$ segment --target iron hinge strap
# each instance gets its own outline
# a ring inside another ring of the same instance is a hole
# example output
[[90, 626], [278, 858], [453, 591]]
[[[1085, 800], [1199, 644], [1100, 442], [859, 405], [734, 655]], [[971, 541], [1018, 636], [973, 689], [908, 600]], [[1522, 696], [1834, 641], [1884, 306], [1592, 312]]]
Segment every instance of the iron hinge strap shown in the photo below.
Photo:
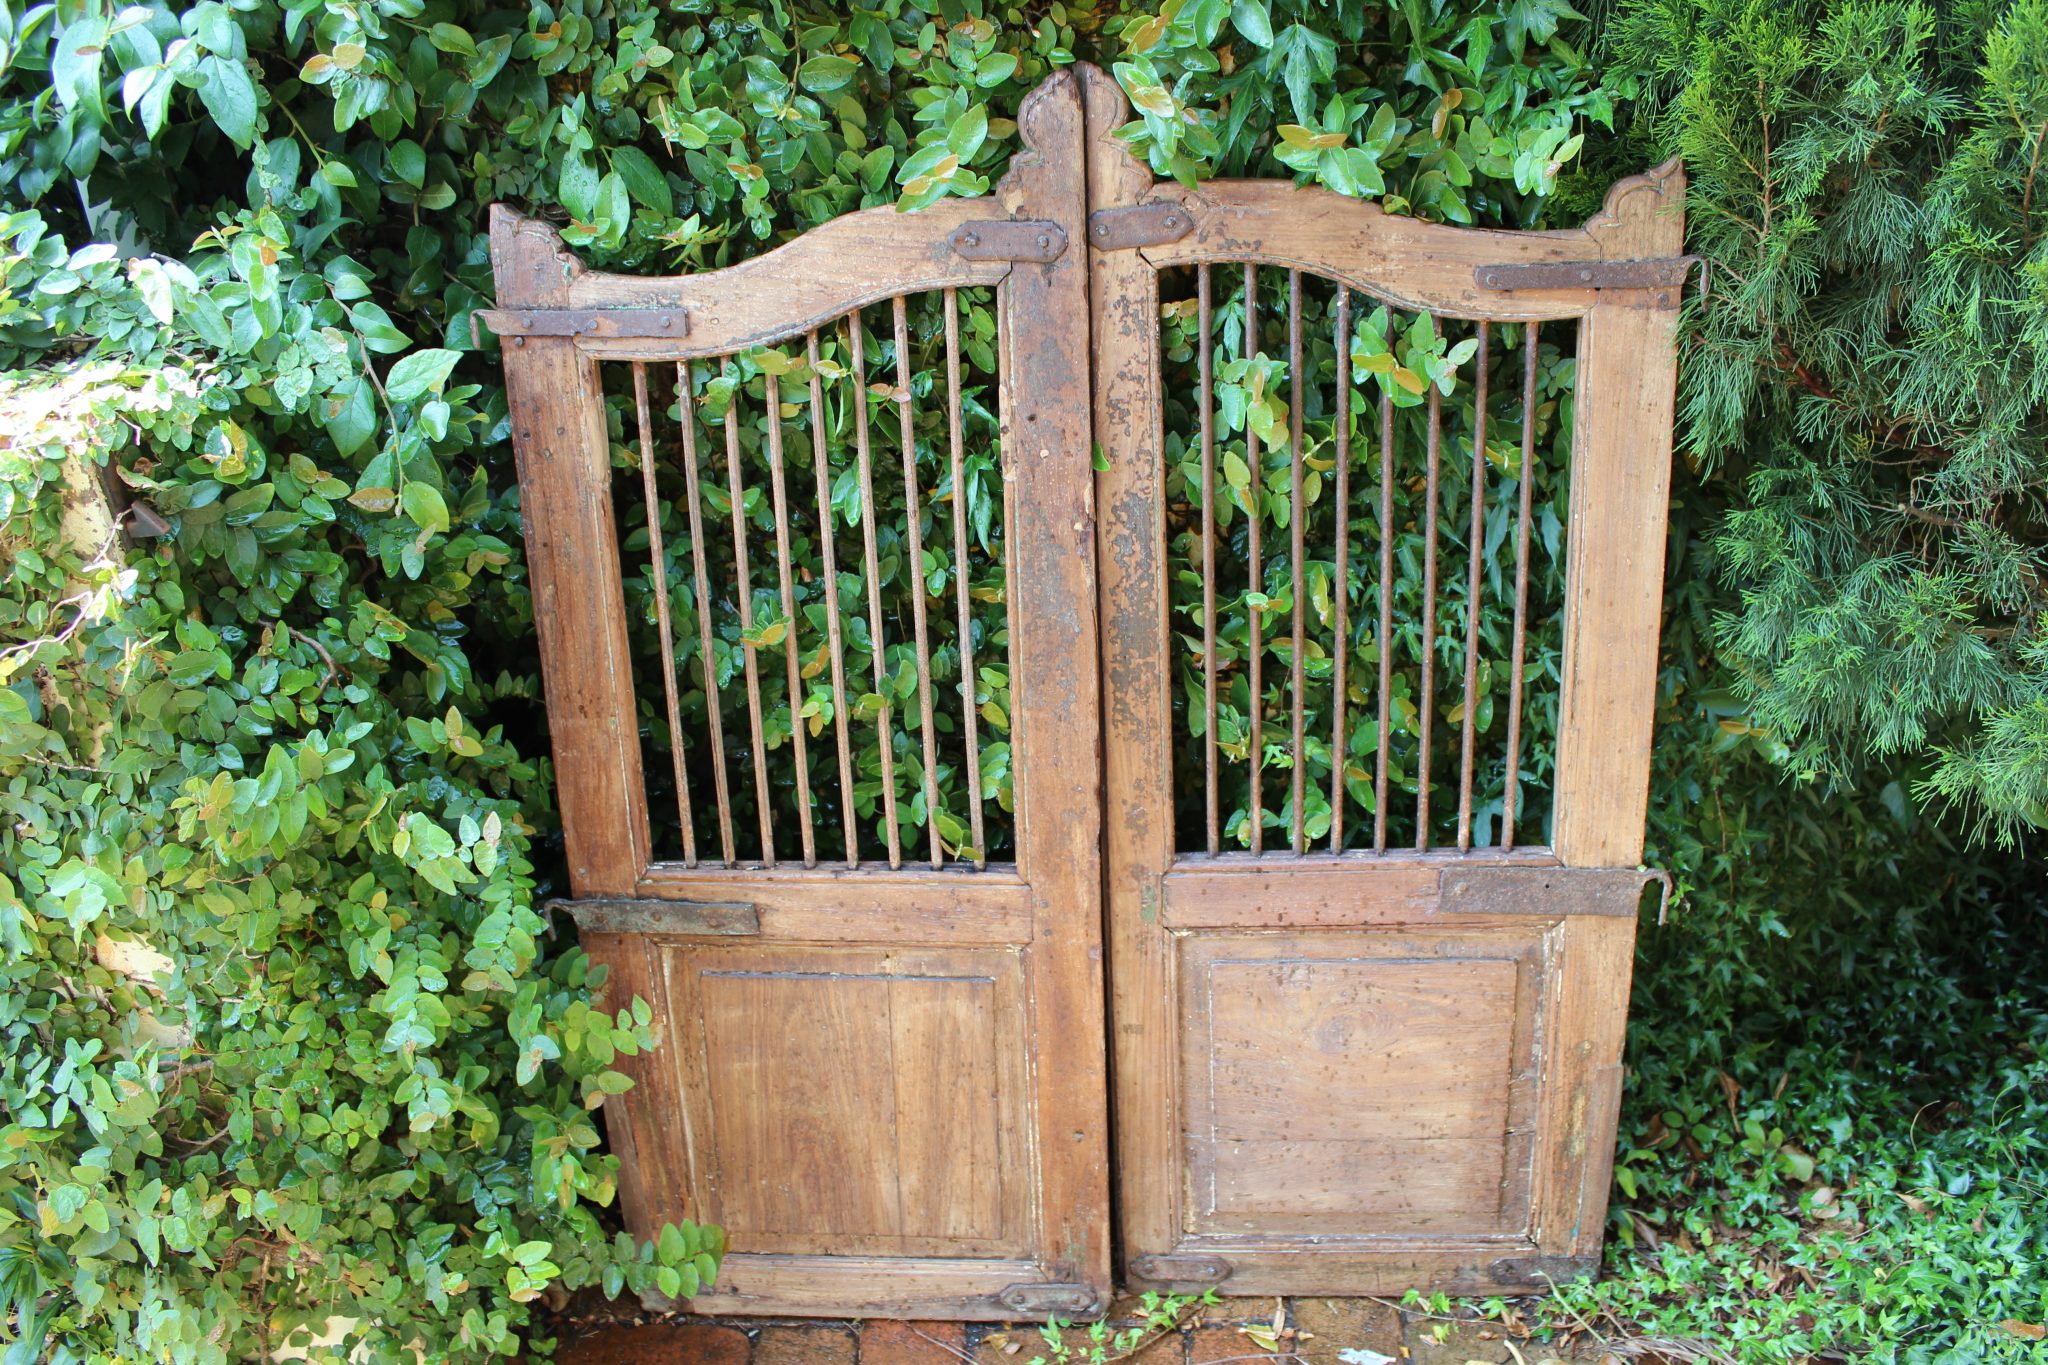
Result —
[[1091, 1285], [1072, 1282], [1015, 1283], [1000, 1291], [996, 1298], [1010, 1311], [1029, 1317], [1052, 1315], [1067, 1317], [1089, 1316], [1099, 1312], [1104, 1305], [1103, 1295]]
[[519, 339], [525, 337], [680, 338], [689, 335], [688, 313], [680, 307], [661, 308], [563, 309], [502, 309], [480, 310], [471, 314], [472, 341], [480, 345], [476, 325], [480, 321], [501, 338]]
[[758, 908], [749, 902], [722, 902], [641, 898], [600, 898], [552, 899], [545, 908], [569, 913], [581, 931], [592, 933], [747, 936], [760, 934]]
[[1221, 1256], [1198, 1253], [1168, 1252], [1144, 1254], [1133, 1257], [1129, 1263], [1130, 1274], [1139, 1279], [1161, 1283], [1215, 1285], [1229, 1278], [1235, 1267]]
[[1091, 247], [1102, 250], [1133, 249], [1166, 244], [1186, 236], [1193, 228], [1193, 217], [1183, 205], [1169, 201], [1156, 201], [1141, 204], [1100, 209], [1090, 215], [1089, 240]]
[[1443, 911], [1457, 914], [1529, 916], [1562, 919], [1577, 916], [1635, 917], [1644, 887], [1653, 882], [1660, 883], [1668, 900], [1671, 882], [1667, 872], [1644, 868], [1585, 868], [1546, 866], [1456, 867], [1445, 867], [1440, 880], [1440, 905]]
[[1059, 224], [1052, 221], [1024, 220], [981, 220], [964, 223], [949, 236], [949, 243], [956, 254], [967, 260], [1051, 263], [1065, 253], [1068, 235]]
[[1479, 287], [1506, 291], [1529, 290], [1650, 290], [1682, 287], [1693, 265], [1702, 264], [1702, 295], [1705, 296], [1707, 275], [1702, 259], [1696, 255], [1622, 260], [1591, 260], [1482, 265], [1474, 268], [1474, 280]]

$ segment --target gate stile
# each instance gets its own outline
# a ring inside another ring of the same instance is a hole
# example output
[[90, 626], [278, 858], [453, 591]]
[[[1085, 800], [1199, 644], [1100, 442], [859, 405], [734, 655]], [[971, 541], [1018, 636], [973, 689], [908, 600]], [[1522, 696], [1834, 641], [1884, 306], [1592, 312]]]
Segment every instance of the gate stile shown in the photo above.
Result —
[[[494, 209], [492, 247], [508, 385], [576, 921], [615, 1009], [645, 998], [665, 1037], [607, 1109], [628, 1225], [642, 1236], [683, 1215], [726, 1225], [735, 1248], [700, 1311], [998, 1318], [1093, 1313], [1110, 1291], [1109, 1056], [1113, 1053], [1124, 1271], [1134, 1283], [1248, 1293], [1531, 1288], [1591, 1263], [1604, 1221], [1641, 853], [1669, 459], [1682, 180], [1673, 167], [1616, 187], [1602, 216], [1569, 233], [1483, 232], [1428, 225], [1287, 183], [1159, 184], [1113, 135], [1129, 113], [1112, 80], [1086, 65], [1051, 77], [1019, 111], [1024, 150], [990, 199], [851, 213], [729, 270], [649, 280], [584, 271], [544, 225]], [[1410, 417], [1385, 378], [1375, 407], [1352, 343], [1391, 316], [1383, 304], [1474, 335]], [[1561, 575], [1532, 527], [1542, 392], [1576, 391], [1561, 635], [1539, 601]], [[1000, 537], [969, 516], [987, 428], [963, 365], [962, 300], [995, 289]], [[1288, 421], [1269, 440], [1217, 408], [1222, 371], [1275, 365], [1259, 342], [1269, 319], [1284, 357]], [[985, 677], [1007, 676], [1014, 814], [1002, 807], [976, 699]], [[1330, 286], [1335, 370], [1326, 466], [1311, 314]], [[1195, 321], [1193, 411], [1171, 390], [1163, 308]], [[1518, 387], [1519, 464], [1487, 444], [1490, 401]], [[1283, 543], [1228, 510], [1263, 487], [1287, 516]], [[617, 514], [645, 514], [648, 561], [627, 575]], [[1486, 544], [1513, 544], [1512, 584], [1487, 574]], [[967, 810], [944, 809], [940, 772], [962, 768]], [[625, 419], [615, 486], [605, 374]], [[649, 778], [673, 786], [674, 819], [650, 817]], [[1446, 427], [1451, 402], [1471, 405], [1470, 446]], [[821, 582], [792, 572], [812, 527]], [[921, 439], [917, 382], [944, 414]], [[1507, 671], [1506, 731], [1483, 717]], [[636, 628], [660, 661], [634, 677]], [[1169, 478], [1169, 411], [1187, 453]], [[1552, 337], [1578, 324], [1576, 369]], [[832, 715], [807, 735], [806, 695]]]

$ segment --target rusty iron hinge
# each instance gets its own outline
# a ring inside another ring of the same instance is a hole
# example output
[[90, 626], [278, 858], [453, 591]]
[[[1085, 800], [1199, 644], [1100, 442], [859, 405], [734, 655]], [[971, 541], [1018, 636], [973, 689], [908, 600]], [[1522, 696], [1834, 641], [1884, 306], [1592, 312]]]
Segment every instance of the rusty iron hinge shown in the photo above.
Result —
[[1440, 908], [1446, 912], [1479, 915], [1503, 915], [1560, 918], [1576, 915], [1635, 917], [1644, 885], [1659, 880], [1669, 892], [1669, 874], [1658, 870], [1619, 868], [1495, 867], [1447, 867], [1440, 880]]
[[1135, 1256], [1129, 1264], [1130, 1273], [1137, 1278], [1164, 1283], [1177, 1283], [1211, 1285], [1221, 1283], [1233, 1273], [1234, 1268], [1231, 1263], [1220, 1256], [1190, 1253], [1158, 1253]]
[[597, 933], [745, 936], [760, 934], [758, 911], [754, 904], [745, 902], [719, 902], [641, 898], [587, 898], [549, 900], [547, 908], [568, 913], [582, 931]]
[[[1474, 268], [1474, 281], [1482, 288], [1504, 290], [1557, 290], [1590, 288], [1605, 290], [1646, 290], [1682, 288], [1693, 265], [1701, 262], [1697, 255], [1614, 261], [1599, 260], [1483, 265]], [[1702, 280], [1704, 296], [1706, 276], [1703, 269]]]
[[1598, 1258], [1589, 1256], [1551, 1255], [1532, 1255], [1497, 1259], [1488, 1266], [1488, 1277], [1496, 1283], [1536, 1286], [1545, 1289], [1570, 1283], [1597, 1268]]
[[475, 328], [479, 319], [498, 336], [516, 341], [526, 337], [679, 338], [689, 335], [688, 313], [680, 307], [651, 309], [506, 309], [480, 310], [471, 314], [472, 341], [481, 344]]
[[953, 250], [964, 259], [1049, 263], [1058, 259], [1067, 248], [1067, 234], [1058, 223], [1039, 220], [981, 220], [964, 223], [952, 233], [949, 240]]
[[147, 500], [137, 499], [129, 504], [118, 520], [132, 539], [158, 538], [169, 535], [172, 528], [167, 519]]
[[1142, 204], [1100, 209], [1090, 215], [1089, 241], [1091, 246], [1105, 250], [1131, 249], [1168, 243], [1186, 236], [1193, 228], [1192, 216], [1183, 205], [1168, 201], [1157, 201]]
[[1016, 1283], [1000, 1291], [998, 1298], [1005, 1307], [1023, 1316], [1059, 1315], [1064, 1316], [1092, 1315], [1103, 1306], [1102, 1295], [1086, 1283]]

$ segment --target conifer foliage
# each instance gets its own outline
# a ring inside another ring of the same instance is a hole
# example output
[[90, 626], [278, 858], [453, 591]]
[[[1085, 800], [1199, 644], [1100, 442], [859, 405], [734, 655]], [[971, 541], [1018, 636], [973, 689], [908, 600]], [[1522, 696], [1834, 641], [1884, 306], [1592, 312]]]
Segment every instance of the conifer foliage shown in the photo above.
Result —
[[2001, 837], [2048, 821], [2048, 654], [2043, 505], [2048, 480], [2048, 3], [1756, 3], [1752, 0], [1637, 0], [1621, 7], [1608, 33], [1616, 69], [1638, 72], [1655, 136], [1689, 165], [1691, 247], [1708, 258], [1711, 294], [1696, 306], [1682, 375], [1683, 448], [1697, 464], [1736, 476], [1747, 492], [1727, 518], [1718, 548], [1738, 599], [1727, 604], [1719, 635], [1741, 670], [1753, 725], [1779, 733], [1799, 771], [1840, 779], [1876, 756], [1922, 756], [1920, 792]]

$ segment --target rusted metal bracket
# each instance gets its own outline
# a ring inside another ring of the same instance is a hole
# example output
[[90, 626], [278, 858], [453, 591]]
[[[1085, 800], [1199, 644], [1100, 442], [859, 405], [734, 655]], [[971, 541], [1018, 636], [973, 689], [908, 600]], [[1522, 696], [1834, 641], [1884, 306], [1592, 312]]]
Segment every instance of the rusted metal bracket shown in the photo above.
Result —
[[1186, 236], [1193, 228], [1192, 216], [1183, 205], [1168, 200], [1134, 205], [1100, 209], [1089, 215], [1089, 245], [1102, 250], [1130, 249], [1165, 244]]
[[1067, 234], [1058, 223], [1039, 220], [979, 220], [963, 224], [950, 235], [949, 242], [955, 252], [965, 259], [1049, 263], [1058, 259], [1067, 249]]
[[1598, 1258], [1590, 1256], [1547, 1255], [1500, 1258], [1488, 1266], [1489, 1279], [1498, 1284], [1523, 1284], [1545, 1288], [1569, 1283], [1597, 1268]]
[[1635, 917], [1644, 885], [1656, 879], [1669, 885], [1668, 874], [1655, 870], [1622, 868], [1498, 867], [1449, 867], [1443, 872], [1440, 883], [1440, 908], [1447, 913], [1553, 918], [1581, 915]]
[[158, 538], [169, 535], [172, 528], [167, 519], [147, 500], [137, 499], [129, 504], [120, 516], [120, 523], [132, 539]]
[[1130, 1261], [1129, 1269], [1135, 1277], [1155, 1282], [1211, 1285], [1223, 1282], [1233, 1273], [1234, 1268], [1230, 1262], [1219, 1256], [1193, 1253], [1162, 1253], [1136, 1256]]
[[514, 309], [480, 310], [471, 314], [472, 340], [477, 342], [476, 324], [479, 319], [498, 336], [516, 341], [525, 337], [680, 338], [689, 335], [688, 313], [680, 307], [652, 309]]
[[1480, 287], [1507, 291], [1526, 290], [1566, 290], [1570, 289], [1641, 290], [1682, 287], [1691, 269], [1701, 259], [1694, 255], [1615, 261], [1599, 260], [1485, 265], [1474, 268], [1474, 280]]
[[546, 908], [568, 913], [582, 931], [597, 933], [744, 936], [760, 934], [758, 911], [753, 903], [627, 898], [552, 899]]
[[1021, 1283], [1005, 1287], [998, 1295], [999, 1301], [1007, 1308], [1023, 1316], [1033, 1317], [1049, 1315], [1072, 1316], [1090, 1315], [1100, 1310], [1103, 1305], [1102, 1297], [1096, 1289], [1084, 1283]]

